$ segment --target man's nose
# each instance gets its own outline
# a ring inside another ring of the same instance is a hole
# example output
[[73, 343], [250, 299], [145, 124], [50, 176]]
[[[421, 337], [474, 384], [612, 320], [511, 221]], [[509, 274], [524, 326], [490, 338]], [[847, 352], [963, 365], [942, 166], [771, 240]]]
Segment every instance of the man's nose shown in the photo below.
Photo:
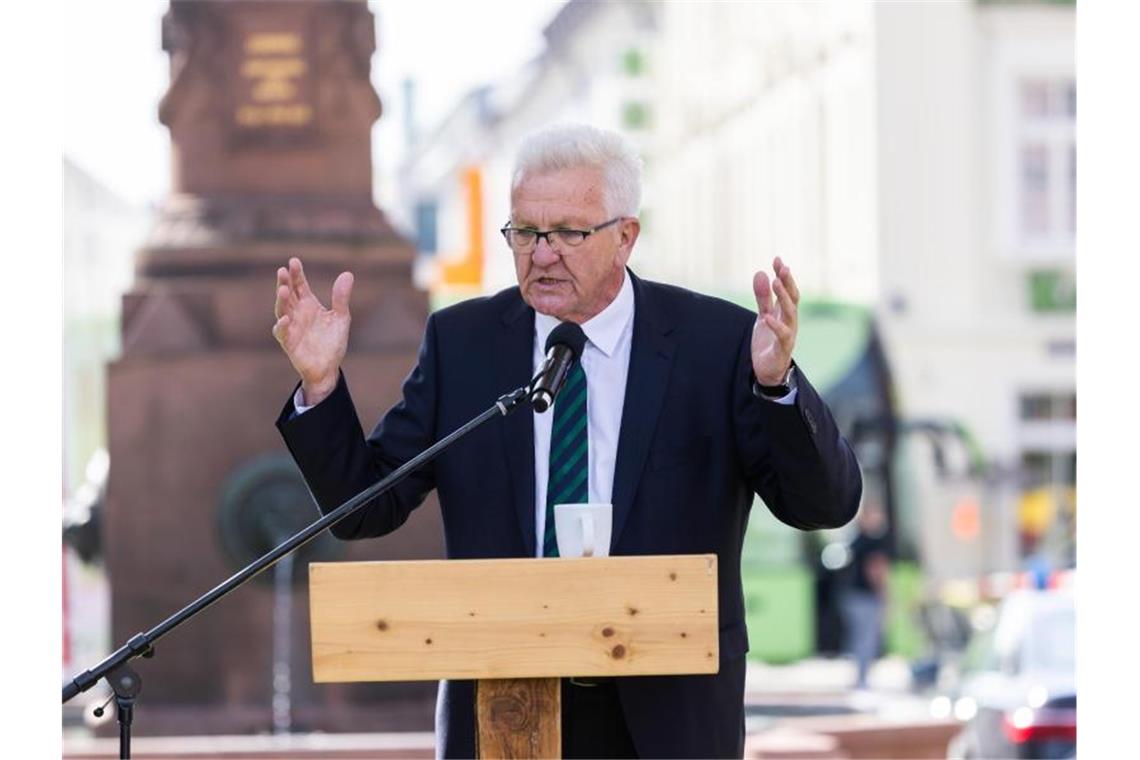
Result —
[[550, 245], [548, 237], [544, 236], [536, 241], [535, 249], [532, 253], [532, 259], [535, 264], [541, 266], [547, 266], [555, 263], [558, 259], [558, 254]]

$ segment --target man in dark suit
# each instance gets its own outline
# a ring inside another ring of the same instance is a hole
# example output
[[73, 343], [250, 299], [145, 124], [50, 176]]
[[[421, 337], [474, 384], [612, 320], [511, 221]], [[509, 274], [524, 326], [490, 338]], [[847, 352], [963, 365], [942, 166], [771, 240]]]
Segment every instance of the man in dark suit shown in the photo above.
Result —
[[[403, 397], [365, 438], [340, 369], [347, 345], [352, 274], [342, 272], [333, 285], [331, 309], [325, 309], [311, 292], [297, 258], [278, 271], [274, 334], [302, 378], [277, 423], [322, 510], [329, 511], [490, 406], [498, 396], [527, 382], [541, 361], [546, 337], [560, 320], [579, 323], [588, 339], [580, 364], [549, 415], [519, 412], [483, 426], [383, 497], [338, 525], [333, 532], [346, 539], [380, 536], [398, 528], [434, 487], [439, 492], [448, 558], [531, 557], [557, 554], [552, 512], [555, 503], [592, 501], [613, 503], [612, 555], [717, 553], [719, 572], [720, 669], [717, 675], [563, 680], [563, 750], [566, 757], [740, 757], [743, 751], [743, 692], [747, 644], [739, 557], [754, 493], [783, 522], [805, 530], [841, 526], [855, 514], [862, 490], [858, 464], [820, 397], [792, 361], [799, 293], [788, 266], [776, 258], [773, 279], [758, 271], [753, 282], [759, 314], [676, 287], [640, 280], [625, 266], [639, 234], [640, 159], [623, 137], [590, 126], [545, 129], [523, 142], [512, 181], [510, 222], [502, 231], [514, 258], [519, 286], [444, 309], [429, 317], [419, 358], [403, 386]], [[475, 751], [473, 684], [457, 681], [441, 685], [437, 722], [440, 752], [449, 757], [471, 756]]]

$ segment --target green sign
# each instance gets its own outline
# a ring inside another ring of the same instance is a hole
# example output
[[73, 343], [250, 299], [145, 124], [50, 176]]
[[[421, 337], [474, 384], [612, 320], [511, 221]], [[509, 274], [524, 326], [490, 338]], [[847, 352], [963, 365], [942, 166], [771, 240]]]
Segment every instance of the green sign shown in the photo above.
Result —
[[1028, 280], [1031, 309], [1036, 312], [1074, 312], [1076, 307], [1076, 290], [1075, 275], [1072, 271], [1052, 270], [1030, 271]]

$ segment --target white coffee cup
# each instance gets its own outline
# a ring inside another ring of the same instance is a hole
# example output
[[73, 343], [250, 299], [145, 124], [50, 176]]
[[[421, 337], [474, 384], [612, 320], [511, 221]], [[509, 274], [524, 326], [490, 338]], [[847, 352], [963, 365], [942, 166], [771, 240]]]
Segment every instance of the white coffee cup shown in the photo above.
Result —
[[560, 557], [587, 557], [594, 556], [603, 557], [609, 554], [612, 530], [612, 503], [573, 503], [571, 504], [557, 504], [554, 508], [558, 549]]

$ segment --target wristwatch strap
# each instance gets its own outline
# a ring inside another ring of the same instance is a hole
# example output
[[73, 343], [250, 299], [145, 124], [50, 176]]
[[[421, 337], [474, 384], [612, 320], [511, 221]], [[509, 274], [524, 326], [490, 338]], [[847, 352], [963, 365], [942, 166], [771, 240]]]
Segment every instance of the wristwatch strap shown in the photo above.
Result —
[[774, 385], [766, 385], [756, 382], [756, 387], [761, 395], [771, 398], [781, 398], [789, 394], [792, 390], [793, 374], [795, 370], [795, 365], [792, 361], [781, 383]]

